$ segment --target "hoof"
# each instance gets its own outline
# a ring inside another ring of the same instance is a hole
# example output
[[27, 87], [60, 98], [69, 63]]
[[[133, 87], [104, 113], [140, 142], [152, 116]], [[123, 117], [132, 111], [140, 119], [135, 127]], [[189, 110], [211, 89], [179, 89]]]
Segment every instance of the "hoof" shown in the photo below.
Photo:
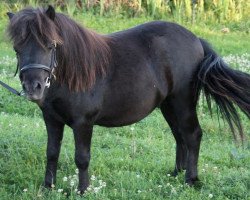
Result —
[[198, 178], [199, 177], [194, 177], [196, 178], [190, 178], [186, 179], [186, 183], [187, 185], [192, 187], [195, 186], [195, 187], [200, 185], [201, 182], [200, 181]]
[[42, 187], [47, 189], [51, 189], [55, 187], [55, 184], [46, 182], [45, 181], [42, 185]]
[[79, 187], [81, 186], [78, 187], [78, 192], [76, 192], [80, 195], [86, 194], [85, 193], [87, 190], [88, 186]]
[[179, 171], [175, 170], [169, 174], [174, 177], [178, 176]]
[[178, 174], [186, 170], [184, 169], [178, 169], [180, 170], [174, 169], [176, 170], [169, 172], [171, 173], [166, 173], [169, 174], [174, 177], [178, 176]]

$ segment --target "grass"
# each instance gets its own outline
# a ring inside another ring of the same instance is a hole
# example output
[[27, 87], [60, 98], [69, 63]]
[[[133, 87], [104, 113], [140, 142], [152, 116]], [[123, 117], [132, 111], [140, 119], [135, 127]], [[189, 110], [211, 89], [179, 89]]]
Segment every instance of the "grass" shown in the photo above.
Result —
[[[11, 199], [25, 200], [34, 199], [54, 200], [61, 199], [117, 199], [194, 199], [250, 199], [250, 145], [237, 148], [232, 139], [229, 129], [220, 119], [220, 125], [215, 116], [212, 120], [205, 105], [201, 102], [198, 109], [199, 117], [204, 134], [202, 141], [199, 163], [199, 172], [202, 183], [196, 188], [187, 187], [184, 183], [184, 173], [175, 178], [167, 175], [173, 168], [175, 160], [175, 143], [170, 130], [159, 111], [155, 110], [152, 114], [138, 123], [130, 126], [109, 129], [97, 126], [94, 130], [92, 149], [92, 156], [90, 168], [92, 190], [87, 193], [84, 198], [76, 194], [75, 189], [77, 183], [74, 160], [74, 146], [73, 137], [70, 129], [66, 128], [60, 157], [57, 184], [52, 191], [44, 190], [40, 187], [44, 177], [45, 165], [45, 153], [47, 138], [44, 124], [37, 106], [21, 98], [12, 95], [1, 87], [0, 90], [0, 199], [6, 200]], [[218, 25], [213, 26], [193, 25], [185, 25], [198, 35], [210, 41], [218, 52], [222, 55], [235, 67], [250, 72], [249, 64], [250, 60], [249, 52], [250, 46], [249, 37], [247, 33], [236, 30], [228, 34], [221, 33], [222, 26]], [[115, 18], [101, 17], [86, 13], [77, 17], [77, 21], [84, 24], [88, 27], [103, 33], [108, 33], [128, 28], [153, 19], [149, 17], [144, 17], [129, 19], [119, 16]], [[3, 37], [7, 21], [2, 20], [0, 26], [1, 33], [0, 42], [0, 80], [5, 81], [16, 88], [20, 88], [18, 78], [12, 78], [15, 68], [15, 56], [10, 43]], [[243, 117], [243, 123], [246, 135], [250, 135], [250, 127], [249, 120]], [[67, 177], [67, 181], [62, 180]]]

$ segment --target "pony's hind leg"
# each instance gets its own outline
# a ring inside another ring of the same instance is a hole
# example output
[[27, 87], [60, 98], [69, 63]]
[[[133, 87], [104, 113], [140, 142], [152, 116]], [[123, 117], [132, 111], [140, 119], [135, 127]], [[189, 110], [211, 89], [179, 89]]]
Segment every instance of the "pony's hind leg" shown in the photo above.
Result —
[[177, 176], [179, 172], [186, 169], [187, 159], [187, 147], [182, 136], [181, 135], [180, 131], [178, 129], [178, 124], [177, 117], [175, 114], [174, 109], [168, 101], [169, 100], [165, 100], [162, 104], [161, 106], [161, 110], [164, 117], [168, 123], [171, 129], [173, 134], [176, 141], [176, 161], [175, 168], [173, 174], [175, 176]]
[[177, 97], [175, 96], [169, 97], [163, 102], [161, 106], [161, 110], [172, 131], [176, 141], [176, 162], [174, 172], [174, 176], [180, 171], [186, 169], [186, 182], [190, 185], [194, 184], [194, 182], [198, 180], [198, 176], [197, 167], [199, 152], [200, 144], [202, 133], [198, 120], [196, 112], [196, 105], [192, 98], [187, 98], [188, 94], [184, 98], [183, 94]]

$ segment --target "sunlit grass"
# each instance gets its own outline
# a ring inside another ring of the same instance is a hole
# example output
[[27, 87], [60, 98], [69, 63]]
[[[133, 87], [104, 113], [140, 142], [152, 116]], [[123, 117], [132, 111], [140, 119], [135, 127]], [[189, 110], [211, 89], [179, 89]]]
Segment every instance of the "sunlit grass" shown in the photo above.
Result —
[[[155, 111], [149, 117], [134, 125], [121, 128], [106, 128], [96, 127], [94, 131], [92, 150], [92, 158], [90, 167], [91, 185], [85, 196], [89, 199], [136, 199], [163, 199], [167, 198], [180, 199], [192, 198], [197, 199], [209, 198], [210, 193], [217, 199], [234, 198], [247, 199], [249, 193], [247, 188], [250, 174], [249, 168], [250, 156], [248, 149], [236, 148], [229, 133], [229, 129], [223, 125], [219, 127], [216, 120], [211, 120], [209, 115], [200, 116], [202, 127], [204, 131], [199, 163], [199, 171], [202, 184], [199, 188], [188, 188], [184, 182], [184, 174], [180, 174], [176, 179], [168, 174], [173, 170], [175, 155], [175, 144], [169, 129], [159, 111]], [[0, 181], [1, 185], [0, 194], [7, 199], [13, 197], [24, 199], [40, 198], [45, 199], [60, 199], [66, 195], [72, 198], [81, 198], [77, 195], [76, 186], [78, 181], [76, 177], [77, 173], [74, 162], [74, 147], [73, 137], [70, 129], [66, 129], [59, 162], [59, 168], [57, 182], [51, 191], [43, 190], [41, 186], [44, 174], [45, 164], [46, 134], [42, 119], [38, 117], [26, 117], [15, 114], [0, 113], [0, 120], [0, 160], [1, 172]], [[248, 123], [245, 128], [250, 128]]]

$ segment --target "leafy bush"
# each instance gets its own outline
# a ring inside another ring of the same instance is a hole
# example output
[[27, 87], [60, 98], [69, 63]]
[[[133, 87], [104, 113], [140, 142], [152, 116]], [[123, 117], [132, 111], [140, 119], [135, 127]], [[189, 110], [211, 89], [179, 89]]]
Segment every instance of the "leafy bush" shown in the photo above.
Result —
[[[247, 20], [249, 15], [250, 5], [248, 1], [240, 0], [206, 0], [208, 1], [200, 0], [75, 0], [58, 0], [54, 1], [50, 0], [26, 0], [22, 1], [18, 0], [5, 0], [0, 6], [0, 11], [7, 10], [5, 8], [15, 11], [25, 6], [46, 6], [50, 3], [59, 9], [68, 12], [69, 15], [73, 15], [79, 12], [83, 12], [87, 10], [100, 15], [115, 15], [120, 14], [131, 17], [142, 15], [148, 15], [158, 19], [163, 17], [172, 18], [179, 22], [187, 21], [189, 22], [204, 21], [221, 22], [221, 23], [233, 21]], [[4, 15], [0, 12], [0, 16]]]

